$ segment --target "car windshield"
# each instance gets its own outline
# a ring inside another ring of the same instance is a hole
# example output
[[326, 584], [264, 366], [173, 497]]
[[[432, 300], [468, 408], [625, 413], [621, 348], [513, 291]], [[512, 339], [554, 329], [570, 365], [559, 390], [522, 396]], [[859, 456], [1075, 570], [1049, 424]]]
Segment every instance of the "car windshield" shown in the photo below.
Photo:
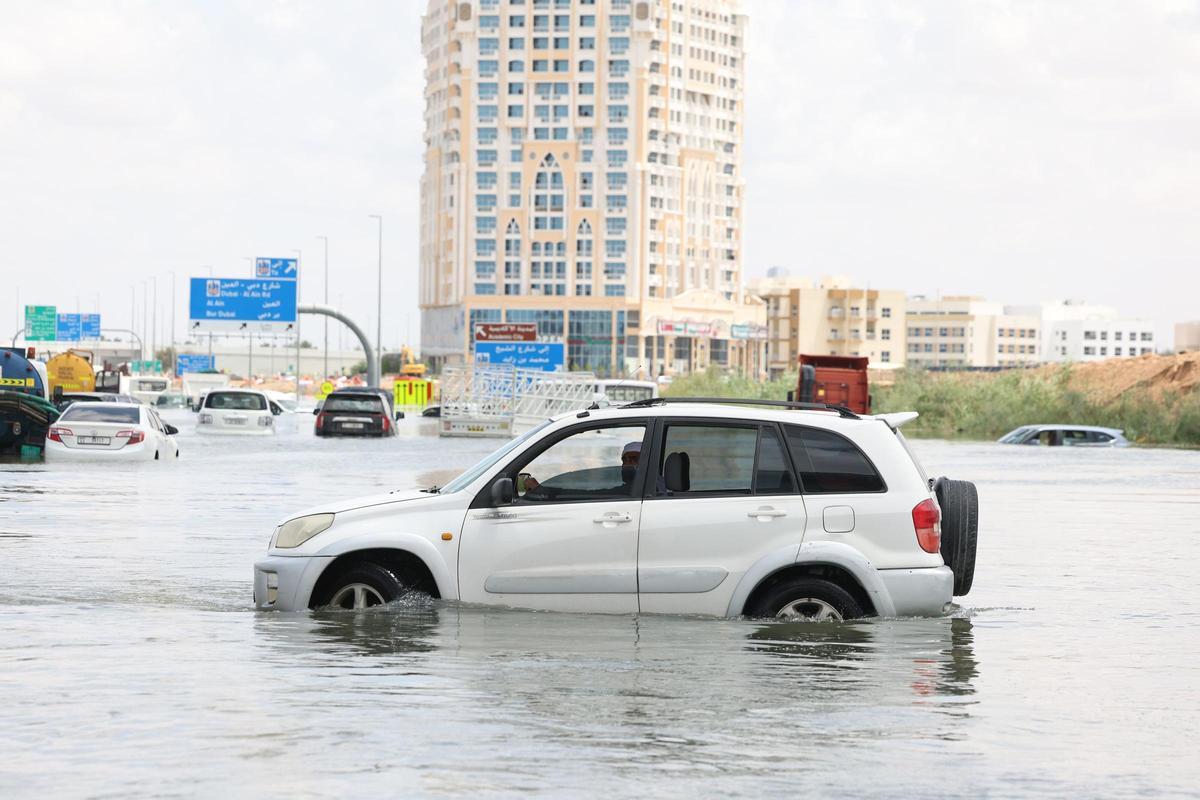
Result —
[[267, 403], [264, 396], [256, 394], [240, 392], [214, 392], [209, 394], [205, 403], [206, 408], [225, 410], [243, 410], [250, 411], [267, 409]]
[[343, 396], [331, 395], [325, 401], [322, 407], [323, 412], [347, 412], [370, 413], [378, 414], [383, 412], [381, 398], [369, 396]]
[[1014, 443], [1018, 442], [1028, 433], [1034, 429], [1030, 426], [1024, 426], [1010, 432], [1000, 439], [1000, 443]]
[[534, 437], [550, 424], [552, 420], [547, 420], [496, 450], [440, 489], [441, 493], [450, 493], [458, 491], [466, 487], [503, 458]]
[[69, 422], [93, 422], [127, 424], [138, 424], [140, 415], [140, 409], [103, 403], [86, 403], [73, 405], [60, 417], [60, 421]]

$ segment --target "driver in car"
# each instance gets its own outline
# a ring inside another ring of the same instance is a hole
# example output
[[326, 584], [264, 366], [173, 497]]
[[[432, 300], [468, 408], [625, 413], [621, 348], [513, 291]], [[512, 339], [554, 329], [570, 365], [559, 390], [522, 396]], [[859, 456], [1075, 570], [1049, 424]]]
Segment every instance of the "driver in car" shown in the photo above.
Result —
[[[634, 441], [626, 444], [623, 448], [621, 454], [621, 478], [623, 486], [629, 486], [633, 482], [640, 459], [642, 441]], [[535, 490], [540, 486], [540, 482], [529, 473], [519, 473], [517, 480], [517, 491], [523, 495]]]

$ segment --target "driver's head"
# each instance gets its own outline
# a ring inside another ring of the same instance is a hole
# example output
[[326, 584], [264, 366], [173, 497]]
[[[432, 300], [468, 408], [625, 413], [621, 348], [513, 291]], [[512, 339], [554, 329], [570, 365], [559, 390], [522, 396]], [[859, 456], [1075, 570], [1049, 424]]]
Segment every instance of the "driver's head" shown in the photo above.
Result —
[[636, 466], [639, 462], [642, 442], [630, 442], [624, 446], [621, 455], [621, 464], [624, 466]]

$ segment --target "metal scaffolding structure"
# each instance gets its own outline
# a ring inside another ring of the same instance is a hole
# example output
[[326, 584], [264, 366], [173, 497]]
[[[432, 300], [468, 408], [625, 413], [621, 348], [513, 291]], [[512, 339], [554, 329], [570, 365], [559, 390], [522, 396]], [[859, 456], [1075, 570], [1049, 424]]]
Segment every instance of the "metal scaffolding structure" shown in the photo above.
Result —
[[558, 414], [585, 408], [596, 399], [596, 378], [591, 372], [547, 372], [539, 370], [517, 368], [510, 365], [447, 366], [441, 375], [441, 415], [440, 436], [517, 436], [543, 420]]

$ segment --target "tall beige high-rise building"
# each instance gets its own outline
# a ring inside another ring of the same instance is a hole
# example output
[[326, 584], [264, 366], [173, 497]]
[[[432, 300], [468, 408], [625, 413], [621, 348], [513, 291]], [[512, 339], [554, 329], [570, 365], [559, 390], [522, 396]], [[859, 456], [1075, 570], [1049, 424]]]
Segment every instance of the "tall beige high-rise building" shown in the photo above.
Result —
[[426, 58], [425, 169], [421, 187], [420, 292], [423, 356], [435, 364], [471, 359], [474, 325], [483, 322], [537, 322], [540, 340], [564, 342], [568, 368], [622, 375], [642, 365], [646, 375], [683, 373], [716, 364], [758, 375], [765, 370], [765, 305], [742, 289], [742, 139], [745, 18], [733, 0], [429, 0], [421, 37]]

